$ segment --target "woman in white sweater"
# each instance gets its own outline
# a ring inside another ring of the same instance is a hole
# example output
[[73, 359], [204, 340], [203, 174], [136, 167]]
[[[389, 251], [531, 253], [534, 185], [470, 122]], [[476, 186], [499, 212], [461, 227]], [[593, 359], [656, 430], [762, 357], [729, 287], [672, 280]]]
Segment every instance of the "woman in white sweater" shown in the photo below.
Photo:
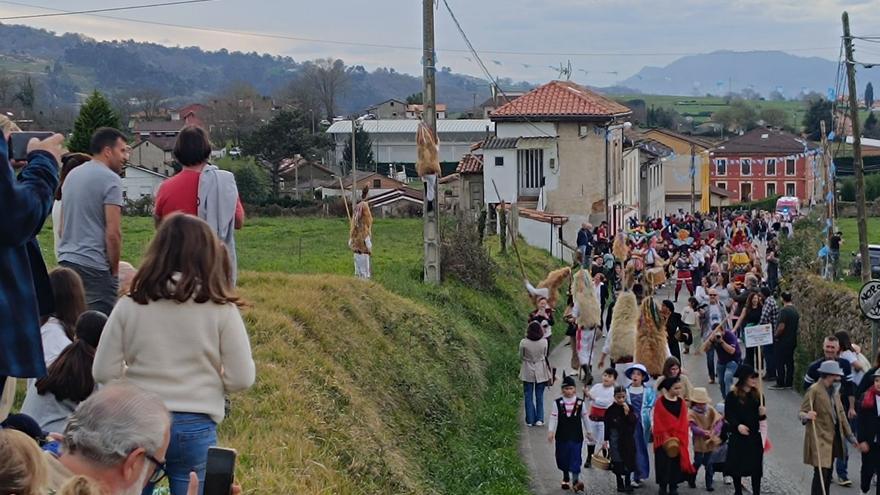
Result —
[[224, 417], [224, 394], [248, 389], [255, 381], [255, 367], [246, 330], [239, 309], [241, 301], [231, 289], [230, 264], [225, 249], [207, 223], [192, 215], [172, 214], [162, 222], [133, 281], [129, 295], [120, 299], [111, 315], [97, 350], [93, 368], [94, 377], [100, 385], [122, 377], [161, 397], [172, 414], [171, 440], [166, 457], [166, 468], [172, 495], [186, 494], [190, 471], [195, 471], [203, 484], [208, 447], [217, 444], [216, 426]]

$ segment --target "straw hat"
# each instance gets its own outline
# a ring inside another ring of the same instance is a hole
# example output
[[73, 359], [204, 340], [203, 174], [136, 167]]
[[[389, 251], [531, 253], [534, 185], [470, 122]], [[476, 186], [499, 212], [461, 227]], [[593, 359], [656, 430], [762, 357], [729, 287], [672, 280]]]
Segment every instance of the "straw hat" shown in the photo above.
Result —
[[698, 404], [708, 404], [711, 400], [708, 393], [706, 388], [701, 387], [697, 387], [692, 390], [689, 397], [690, 402]]

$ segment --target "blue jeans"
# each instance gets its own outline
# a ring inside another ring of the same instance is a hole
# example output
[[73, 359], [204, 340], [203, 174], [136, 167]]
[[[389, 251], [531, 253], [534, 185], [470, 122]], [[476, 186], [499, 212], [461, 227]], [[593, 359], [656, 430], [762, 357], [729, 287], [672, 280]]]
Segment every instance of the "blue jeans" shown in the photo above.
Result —
[[[217, 445], [216, 423], [206, 414], [172, 412], [172, 417], [170, 441], [166, 456], [166, 471], [170, 488], [172, 495], [186, 495], [189, 482], [189, 473], [195, 470], [201, 483], [199, 493], [203, 491], [208, 448]], [[149, 484], [141, 495], [148, 495], [152, 493], [153, 487]]]
[[[837, 474], [839, 479], [849, 479], [848, 474], [848, 469], [849, 447], [848, 442], [842, 440], [843, 453], [843, 457], [835, 459], [835, 465]], [[857, 426], [857, 421], [853, 420], [848, 420], [854, 435], [858, 435]], [[848, 405], [843, 408], [848, 411]]]
[[711, 380], [715, 380], [716, 376], [715, 355], [715, 351], [714, 346], [710, 346], [706, 353], [706, 359], [708, 375]]
[[713, 485], [714, 469], [714, 465], [710, 462], [711, 452], [701, 453], [694, 452], [694, 469], [695, 467], [694, 481], [696, 478], [696, 474], [702, 465], [705, 469], [705, 476], [706, 488], [711, 488]]
[[526, 423], [532, 425], [539, 421], [544, 422], [543, 398], [545, 383], [524, 382], [523, 382]]
[[716, 371], [718, 378], [718, 382], [722, 393], [722, 397], [726, 397], [730, 390], [733, 384], [734, 376], [738, 368], [738, 363], [735, 361], [731, 361], [725, 364], [718, 363], [716, 367]]

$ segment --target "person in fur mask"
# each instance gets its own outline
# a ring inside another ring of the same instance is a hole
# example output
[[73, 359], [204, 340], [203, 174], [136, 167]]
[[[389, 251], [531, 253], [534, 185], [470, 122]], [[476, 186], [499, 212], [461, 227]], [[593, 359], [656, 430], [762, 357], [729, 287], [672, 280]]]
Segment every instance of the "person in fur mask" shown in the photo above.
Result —
[[635, 362], [643, 364], [647, 369], [651, 377], [656, 378], [662, 374], [664, 362], [669, 355], [669, 349], [667, 342], [666, 321], [650, 294], [640, 302], [640, 314], [636, 340]]
[[372, 243], [371, 239], [373, 219], [370, 207], [367, 198], [370, 189], [366, 186], [362, 189], [361, 200], [354, 208], [351, 224], [349, 246], [352, 250], [354, 254], [355, 275], [359, 278], [369, 279], [371, 276], [371, 255]]
[[578, 360], [584, 381], [591, 382], [592, 378], [592, 360], [597, 333], [601, 331], [601, 311], [598, 300], [595, 295], [595, 289], [588, 271], [582, 269], [577, 272], [573, 278], [571, 291], [574, 296], [573, 307], [570, 314], [577, 326], [575, 341], [577, 348]]
[[639, 314], [638, 299], [634, 291], [626, 291], [620, 293], [615, 304], [608, 337], [605, 341], [599, 361], [599, 366], [604, 367], [606, 357], [610, 357], [612, 365], [618, 372], [618, 379], [621, 386], [629, 386], [629, 379], [625, 372], [634, 362], [637, 330], [639, 321]]
[[571, 275], [571, 267], [564, 267], [550, 272], [545, 279], [540, 282], [537, 287], [533, 286], [528, 280], [525, 280], [525, 285], [532, 299], [533, 303], [537, 306], [541, 298], [547, 299], [547, 303], [550, 308], [556, 308], [559, 295], [558, 291]]

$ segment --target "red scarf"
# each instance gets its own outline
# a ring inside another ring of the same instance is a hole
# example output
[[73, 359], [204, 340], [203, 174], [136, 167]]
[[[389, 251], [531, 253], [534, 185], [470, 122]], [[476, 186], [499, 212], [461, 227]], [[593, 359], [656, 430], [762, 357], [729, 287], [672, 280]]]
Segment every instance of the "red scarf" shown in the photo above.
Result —
[[877, 398], [880, 397], [880, 391], [879, 393], [873, 385], [865, 392], [862, 404], [862, 409], [873, 410], [876, 408]]
[[686, 404], [683, 399], [679, 399], [681, 406], [681, 411], [678, 417], [674, 416], [665, 408], [662, 396], [657, 398], [657, 403], [654, 408], [653, 423], [653, 439], [655, 448], [661, 448], [667, 439], [674, 437], [678, 439], [680, 444], [680, 453], [679, 458], [681, 471], [685, 474], [693, 474], [696, 472], [690, 460], [688, 430], [689, 432], [688, 415], [688, 409]]

